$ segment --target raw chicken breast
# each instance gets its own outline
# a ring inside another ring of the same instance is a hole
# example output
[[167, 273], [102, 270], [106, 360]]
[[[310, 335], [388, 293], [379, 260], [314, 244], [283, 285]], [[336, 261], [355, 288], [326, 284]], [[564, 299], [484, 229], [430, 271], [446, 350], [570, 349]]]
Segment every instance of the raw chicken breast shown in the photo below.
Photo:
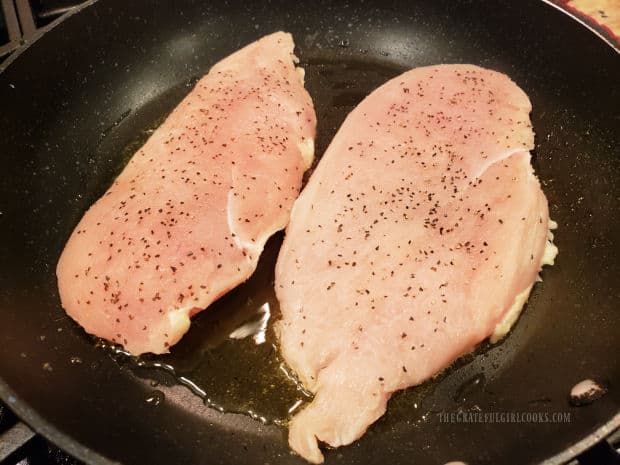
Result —
[[291, 207], [299, 192], [303, 173], [312, 161], [316, 121], [311, 99], [303, 86], [303, 70], [295, 68], [294, 44], [290, 34], [279, 32], [260, 39], [217, 63], [176, 108], [135, 155], [107, 192], [85, 214], [68, 241], [57, 266], [58, 283], [62, 304], [68, 314], [90, 333], [121, 344], [133, 354], [166, 352], [190, 327], [190, 317], [248, 278], [254, 270], [266, 239], [287, 225]]
[[531, 106], [526, 94], [505, 75], [470, 65], [442, 65], [415, 69], [393, 79], [372, 93], [347, 117], [294, 206], [276, 268], [276, 290], [283, 315], [278, 327], [281, 353], [306, 387], [315, 394], [314, 401], [291, 420], [289, 438], [291, 447], [310, 462], [319, 463], [323, 460], [317, 440], [335, 447], [351, 443], [385, 412], [391, 393], [431, 378], [488, 336], [502, 337], [516, 319], [543, 264], [552, 262], [557, 250], [548, 240], [550, 224], [546, 199], [529, 162], [534, 136], [528, 116]]

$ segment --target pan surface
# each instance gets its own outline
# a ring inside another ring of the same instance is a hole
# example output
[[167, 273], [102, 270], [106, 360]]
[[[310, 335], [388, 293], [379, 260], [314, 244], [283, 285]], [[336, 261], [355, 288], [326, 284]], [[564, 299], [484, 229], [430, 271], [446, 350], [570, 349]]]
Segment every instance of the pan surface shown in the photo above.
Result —
[[[386, 414], [355, 445], [327, 452], [326, 463], [355, 464], [404, 463], [439, 464], [458, 459], [470, 464], [560, 462], [620, 422], [619, 363], [620, 242], [619, 56], [613, 49], [557, 10], [539, 1], [382, 1], [338, 2], [146, 1], [100, 0], [59, 23], [11, 61], [0, 74], [0, 152], [0, 395], [23, 419], [60, 446], [90, 463], [208, 464], [305, 463], [288, 451], [285, 428], [276, 424], [286, 418], [287, 409], [306, 397], [283, 374], [270, 340], [257, 346], [251, 338], [232, 341], [226, 336], [268, 302], [276, 319], [278, 307], [270, 291], [273, 267], [281, 235], [272, 238], [253, 278], [197, 317], [189, 333], [169, 356], [145, 358], [147, 369], [96, 344], [62, 312], [56, 291], [55, 266], [66, 239], [84, 211], [102, 194], [134, 150], [215, 62], [260, 36], [278, 30], [292, 31], [319, 119], [317, 152], [320, 156], [348, 112], [374, 88], [408, 68], [439, 63], [473, 63], [507, 73], [529, 94], [533, 105], [532, 118], [537, 137], [533, 163], [550, 203], [551, 217], [560, 224], [555, 239], [560, 251], [556, 266], [545, 270], [514, 330], [500, 345], [482, 347], [433, 381], [393, 396]], [[571, 407], [567, 401], [571, 386], [586, 378], [600, 380], [610, 391], [588, 407]], [[439, 414], [457, 413], [527, 413], [529, 421], [518, 423], [507, 421], [457, 423]], [[204, 404], [207, 398], [228, 410], [251, 411], [267, 423], [239, 414], [223, 413]]]

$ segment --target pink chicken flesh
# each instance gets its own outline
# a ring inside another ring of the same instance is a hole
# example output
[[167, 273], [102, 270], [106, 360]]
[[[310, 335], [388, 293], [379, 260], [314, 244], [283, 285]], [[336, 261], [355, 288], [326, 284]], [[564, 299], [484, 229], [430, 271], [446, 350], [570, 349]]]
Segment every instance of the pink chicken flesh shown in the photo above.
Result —
[[384, 414], [391, 393], [427, 380], [486, 338], [499, 339], [514, 322], [543, 264], [552, 264], [557, 249], [551, 244], [547, 201], [529, 162], [534, 136], [529, 119], [531, 106], [527, 95], [505, 75], [470, 65], [443, 65], [415, 69], [393, 79], [372, 93], [347, 117], [294, 206], [276, 268], [276, 290], [283, 316], [278, 325], [281, 353], [306, 387], [315, 394], [314, 400], [290, 421], [289, 445], [309, 462], [322, 462], [318, 440], [336, 447], [356, 441], [374, 421]]
[[300, 189], [303, 173], [312, 159], [316, 121], [311, 99], [303, 86], [303, 70], [295, 68], [294, 44], [290, 34], [278, 32], [258, 40], [217, 63], [176, 108], [135, 155], [105, 194], [87, 211], [68, 241], [57, 266], [58, 283], [62, 304], [68, 314], [90, 333], [121, 344], [133, 354], [166, 352], [190, 327], [190, 317], [248, 278], [255, 269], [266, 239], [287, 225], [292, 205]]

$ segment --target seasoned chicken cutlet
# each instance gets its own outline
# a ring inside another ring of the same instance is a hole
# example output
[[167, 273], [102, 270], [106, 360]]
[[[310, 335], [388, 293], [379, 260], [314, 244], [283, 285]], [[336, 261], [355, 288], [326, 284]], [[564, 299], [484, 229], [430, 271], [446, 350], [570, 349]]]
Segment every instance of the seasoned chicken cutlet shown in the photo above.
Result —
[[499, 339], [516, 319], [543, 265], [552, 263], [557, 251], [550, 241], [548, 205], [529, 160], [535, 139], [529, 118], [531, 103], [525, 93], [504, 74], [469, 65], [440, 65], [411, 70], [381, 86], [348, 115], [293, 208], [286, 237], [277, 262], [275, 286], [283, 317], [278, 324], [281, 354], [306, 387], [315, 394], [314, 400], [290, 421], [289, 442], [293, 449], [314, 464], [324, 461], [318, 441], [337, 447], [355, 441], [384, 413], [391, 393], [426, 381], [486, 338]]
[[120, 344], [133, 354], [166, 352], [190, 327], [190, 317], [248, 278], [255, 269], [266, 240], [275, 232], [286, 226], [292, 205], [300, 190], [303, 174], [312, 162], [316, 120], [311, 99], [303, 86], [303, 70], [295, 67], [294, 44], [290, 34], [278, 32], [258, 40], [217, 63], [136, 153], [109, 189], [85, 214], [69, 239], [57, 265], [58, 286], [63, 307], [87, 332]]

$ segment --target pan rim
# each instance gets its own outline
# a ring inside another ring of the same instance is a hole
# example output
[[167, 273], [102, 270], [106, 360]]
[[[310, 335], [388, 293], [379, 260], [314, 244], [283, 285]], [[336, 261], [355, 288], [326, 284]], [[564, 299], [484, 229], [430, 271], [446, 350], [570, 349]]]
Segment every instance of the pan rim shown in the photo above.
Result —
[[59, 25], [69, 18], [94, 4], [100, 0], [87, 0], [83, 3], [74, 7], [61, 16], [41, 28], [37, 29], [33, 37], [12, 52], [10, 56], [0, 64], [0, 74], [4, 72], [12, 63], [35, 43], [45, 34]]
[[[79, 442], [63, 432], [41, 416], [28, 404], [15, 394], [4, 380], [0, 377], [0, 397], [20, 419], [39, 434], [73, 456], [88, 464], [99, 465], [120, 465], [120, 463], [112, 460]], [[585, 437], [563, 451], [544, 460], [540, 465], [560, 465], [566, 463], [608, 436], [620, 427], [620, 412], [617, 412], [612, 418]]]
[[595, 35], [602, 40], [619, 54], [620, 54], [620, 41], [615, 41], [606, 35], [602, 33], [588, 22], [570, 10], [562, 8], [561, 6], [555, 3], [551, 0], [540, 0], [543, 2], [554, 8], [558, 11], [564, 14], [573, 20], [577, 22], [586, 28]]
[[114, 461], [104, 456], [92, 449], [84, 445], [70, 436], [66, 434], [43, 417], [27, 403], [19, 398], [11, 389], [9, 385], [0, 377], [0, 397], [19, 418], [37, 433], [71, 455], [87, 464], [100, 465], [120, 465], [120, 462]]
[[[74, 457], [88, 464], [99, 465], [120, 465], [120, 462], [108, 458], [83, 444], [62, 431], [42, 416], [32, 407], [15, 393], [0, 375], [0, 397], [19, 418], [37, 433]], [[620, 427], [620, 410], [606, 422], [586, 436], [564, 450], [544, 460], [540, 465], [560, 465], [566, 463], [608, 436]], [[45, 34], [72, 16], [100, 1], [98, 0], [88, 0], [60, 17], [38, 30], [32, 38], [17, 49], [0, 65], [0, 75], [4, 72], [12, 63], [35, 43]], [[545, 4], [552, 7], [587, 29], [620, 55], [620, 42], [615, 42], [574, 13], [563, 8], [551, 0], [540, 0]]]

